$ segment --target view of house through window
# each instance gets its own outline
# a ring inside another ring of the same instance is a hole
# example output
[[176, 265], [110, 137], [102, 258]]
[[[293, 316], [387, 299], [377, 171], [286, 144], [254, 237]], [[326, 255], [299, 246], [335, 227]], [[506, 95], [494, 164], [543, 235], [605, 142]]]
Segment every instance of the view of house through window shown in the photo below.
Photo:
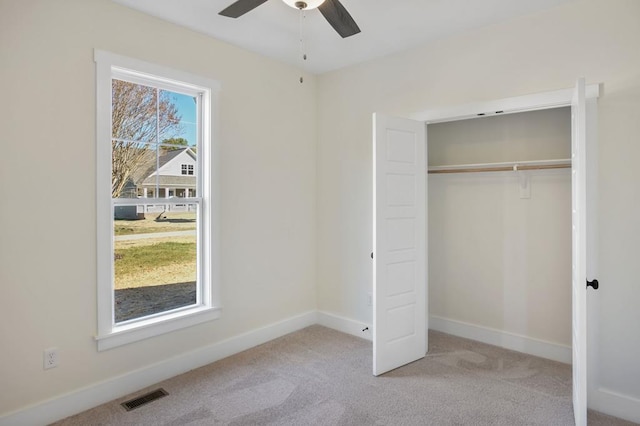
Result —
[[199, 302], [198, 270], [199, 258], [198, 218], [201, 205], [201, 190], [198, 177], [198, 96], [163, 89], [161, 85], [156, 86], [153, 81], [143, 84], [112, 78], [112, 161], [111, 170], [113, 217], [113, 256], [114, 320], [116, 324], [195, 305]]

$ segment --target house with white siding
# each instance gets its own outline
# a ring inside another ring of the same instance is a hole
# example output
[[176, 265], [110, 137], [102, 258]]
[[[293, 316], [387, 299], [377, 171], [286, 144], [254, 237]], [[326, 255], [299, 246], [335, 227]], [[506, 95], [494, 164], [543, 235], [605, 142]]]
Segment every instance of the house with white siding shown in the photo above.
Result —
[[155, 158], [153, 164], [149, 167], [143, 168], [146, 170], [135, 183], [136, 190], [139, 197], [148, 198], [191, 197], [195, 196], [197, 169], [197, 158], [195, 153], [190, 147], [180, 149], [167, 151], [158, 158], [158, 167], [156, 172]]

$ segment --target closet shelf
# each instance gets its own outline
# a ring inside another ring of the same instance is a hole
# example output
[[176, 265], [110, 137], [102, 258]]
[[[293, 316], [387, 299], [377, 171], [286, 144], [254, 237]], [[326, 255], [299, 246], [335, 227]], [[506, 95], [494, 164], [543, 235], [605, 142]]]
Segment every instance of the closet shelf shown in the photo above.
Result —
[[571, 168], [571, 159], [554, 159], [550, 160], [523, 161], [511, 162], [484, 163], [474, 164], [449, 165], [443, 166], [430, 166], [428, 169], [428, 174], [455, 173], [493, 172], [498, 171], [516, 171], [533, 170], [550, 169]]

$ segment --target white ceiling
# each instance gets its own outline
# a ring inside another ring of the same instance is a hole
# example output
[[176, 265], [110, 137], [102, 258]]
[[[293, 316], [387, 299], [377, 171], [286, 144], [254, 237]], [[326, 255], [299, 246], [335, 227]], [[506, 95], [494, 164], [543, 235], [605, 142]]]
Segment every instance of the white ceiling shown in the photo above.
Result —
[[317, 10], [308, 10], [302, 26], [308, 59], [302, 66], [299, 37], [300, 21], [299, 11], [288, 6], [281, 0], [270, 0], [239, 18], [235, 19], [219, 16], [218, 12], [236, 0], [112, 0], [119, 3], [168, 21], [184, 26], [230, 43], [284, 62], [304, 67], [309, 72], [322, 73], [401, 51], [430, 41], [509, 19], [518, 16], [533, 13], [576, 0], [348, 0], [340, 0], [358, 24], [362, 32], [343, 40]]

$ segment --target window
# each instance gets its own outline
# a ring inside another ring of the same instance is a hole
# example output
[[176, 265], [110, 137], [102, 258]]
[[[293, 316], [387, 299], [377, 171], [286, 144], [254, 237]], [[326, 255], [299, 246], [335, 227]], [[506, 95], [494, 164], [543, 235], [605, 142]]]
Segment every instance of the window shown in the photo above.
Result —
[[144, 62], [95, 50], [97, 85], [97, 170], [98, 340], [98, 349], [103, 350], [193, 325], [219, 317], [218, 182], [215, 151], [217, 141], [211, 135], [211, 123], [218, 87], [216, 82]]
[[194, 166], [192, 165], [182, 164], [181, 167], [181, 174], [184, 175], [194, 175]]

